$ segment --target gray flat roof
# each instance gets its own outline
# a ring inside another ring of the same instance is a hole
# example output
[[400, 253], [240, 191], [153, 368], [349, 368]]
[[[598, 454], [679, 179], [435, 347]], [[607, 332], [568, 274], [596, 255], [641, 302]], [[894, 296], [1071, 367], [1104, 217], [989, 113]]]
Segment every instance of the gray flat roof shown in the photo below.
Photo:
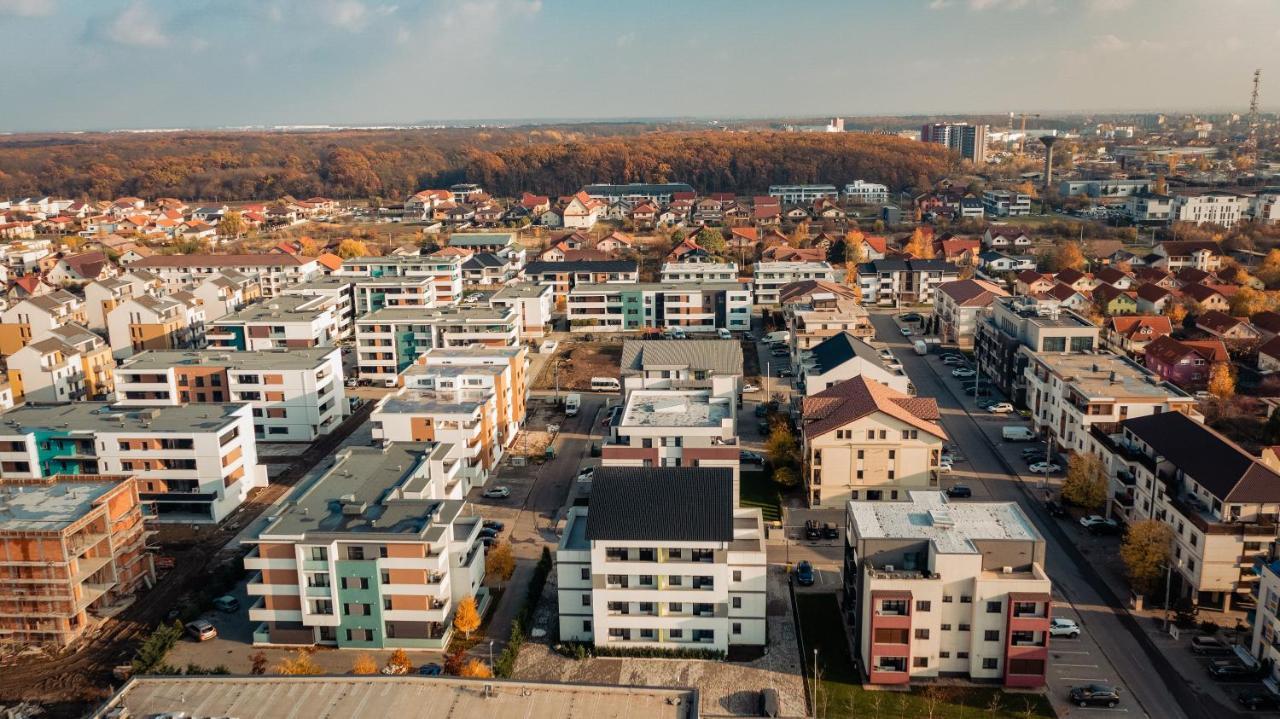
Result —
[[[421, 389], [404, 389], [383, 399], [375, 411], [394, 414], [474, 414], [481, 405], [484, 397], [490, 392], [482, 387], [469, 391], [447, 391], [443, 392]], [[444, 375], [448, 373], [438, 373]]]
[[625, 427], [720, 427], [723, 419], [733, 416], [729, 401], [724, 398], [714, 398], [706, 391], [640, 390], [632, 390], [627, 400], [620, 426]]
[[298, 295], [278, 295], [247, 306], [236, 312], [215, 320], [213, 324], [227, 324], [241, 322], [267, 322], [304, 320], [308, 321], [321, 314], [327, 306], [321, 297]]
[[1111, 398], [1189, 399], [1190, 395], [1170, 383], [1160, 380], [1158, 376], [1130, 359], [1116, 355], [1091, 353], [1087, 354], [1035, 354], [1034, 358], [1062, 377], [1064, 381], [1090, 399]]
[[144, 431], [157, 432], [192, 432], [215, 431], [228, 426], [237, 421], [233, 414], [248, 404], [221, 404], [207, 403], [140, 408], [114, 408], [107, 402], [79, 402], [67, 404], [39, 405], [24, 405], [0, 414], [0, 436], [12, 436], [44, 429], [53, 433], [122, 432]]
[[145, 351], [123, 361], [117, 368], [123, 370], [165, 370], [172, 367], [198, 365], [250, 371], [312, 369], [325, 363], [329, 356], [341, 351], [335, 347], [295, 348], [254, 351], [200, 350], [153, 350]]
[[0, 481], [0, 532], [56, 532], [84, 517], [98, 499], [116, 487], [126, 476], [103, 476], [97, 479], [89, 477], [57, 478], [49, 483]]
[[461, 320], [481, 320], [504, 321], [512, 319], [514, 315], [510, 308], [470, 307], [441, 307], [435, 308], [413, 307], [386, 307], [359, 317], [357, 322], [396, 321], [427, 321], [452, 319]]
[[506, 285], [490, 297], [497, 300], [523, 298], [535, 297], [552, 292], [551, 285], [523, 283]]
[[581, 294], [609, 292], [666, 291], [670, 292], [711, 291], [749, 291], [749, 287], [745, 283], [733, 282], [708, 282], [689, 280], [685, 281], [655, 282], [645, 282], [587, 283], [576, 285], [569, 294]]
[[182, 710], [193, 716], [233, 716], [242, 719], [292, 719], [296, 717], [414, 717], [433, 713], [428, 707], [438, 707], [440, 716], [509, 719], [697, 719], [699, 697], [694, 689], [543, 683], [449, 677], [385, 676], [341, 676], [309, 677], [258, 676], [252, 677], [133, 677], [93, 718], [102, 719], [113, 708], [126, 707], [134, 717], [152, 716]]
[[991, 539], [1044, 541], [1015, 502], [948, 502], [944, 493], [933, 491], [910, 491], [908, 501], [875, 502], [849, 501], [850, 514], [858, 536], [864, 538], [909, 539], [929, 539], [941, 554], [970, 554], [978, 551], [972, 541]]

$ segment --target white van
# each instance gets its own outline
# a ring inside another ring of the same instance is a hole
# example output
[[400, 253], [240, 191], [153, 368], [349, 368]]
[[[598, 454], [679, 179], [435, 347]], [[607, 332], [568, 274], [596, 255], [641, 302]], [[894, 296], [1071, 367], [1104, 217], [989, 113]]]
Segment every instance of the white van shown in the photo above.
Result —
[[767, 333], [762, 340], [767, 344], [771, 344], [786, 343], [790, 341], [789, 332], [784, 330]]
[[565, 414], [570, 417], [575, 416], [578, 414], [581, 404], [581, 394], [573, 393], [566, 396], [565, 401]]
[[1002, 427], [1002, 436], [1004, 440], [1012, 442], [1027, 441], [1035, 440], [1037, 436], [1034, 430], [1025, 426], [1019, 426], [1011, 425]]
[[619, 380], [615, 378], [607, 377], [591, 377], [591, 387], [592, 391], [602, 392], [607, 391], [619, 391], [621, 387]]
[[717, 334], [718, 338], [722, 340], [729, 340], [733, 339], [731, 332], [726, 328], [717, 328]]

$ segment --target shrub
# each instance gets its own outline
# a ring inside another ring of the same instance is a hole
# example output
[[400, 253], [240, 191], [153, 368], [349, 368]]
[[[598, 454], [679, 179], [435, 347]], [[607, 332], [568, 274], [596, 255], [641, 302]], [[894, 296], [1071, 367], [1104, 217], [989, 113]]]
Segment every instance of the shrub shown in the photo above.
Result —
[[[155, 670], [161, 667], [168, 652], [173, 648], [184, 633], [183, 625], [178, 621], [170, 625], [159, 625], [143, 642], [139, 648], [138, 653], [132, 663], [133, 674], [161, 673]], [[166, 673], [176, 674], [180, 673], [176, 668], [164, 666], [171, 671]]]

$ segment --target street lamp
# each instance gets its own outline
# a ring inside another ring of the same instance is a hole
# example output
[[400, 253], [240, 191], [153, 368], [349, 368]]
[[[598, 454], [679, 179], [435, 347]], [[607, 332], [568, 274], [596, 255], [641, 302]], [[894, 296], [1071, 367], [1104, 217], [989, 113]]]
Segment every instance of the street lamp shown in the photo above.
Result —
[[811, 692], [812, 696], [812, 701], [811, 706], [814, 716], [818, 716], [817, 701], [818, 662], [818, 648], [813, 648], [813, 673], [812, 688]]
[[[1164, 604], [1165, 621], [1164, 624], [1164, 631], [1168, 633], [1170, 626], [1171, 619], [1170, 610], [1170, 595], [1171, 591], [1173, 563], [1167, 561], [1166, 584]], [[1182, 563], [1180, 560], [1176, 564], [1181, 572]]]
[[494, 668], [494, 659], [493, 654], [494, 640], [491, 639], [489, 642], [489, 651], [490, 667], [492, 671]]

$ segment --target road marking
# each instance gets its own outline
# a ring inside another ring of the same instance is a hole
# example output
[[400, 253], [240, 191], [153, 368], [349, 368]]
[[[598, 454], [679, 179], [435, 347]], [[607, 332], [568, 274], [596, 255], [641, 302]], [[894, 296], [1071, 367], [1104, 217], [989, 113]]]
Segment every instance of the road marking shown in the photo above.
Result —
[[1077, 664], [1059, 663], [1055, 663], [1056, 666], [1061, 667], [1089, 668], [1098, 668], [1098, 664]]
[[1073, 708], [1082, 711], [1086, 710], [1093, 711], [1118, 712], [1126, 712], [1130, 711], [1126, 708], [1088, 707], [1080, 707], [1072, 704]]
[[1066, 650], [1051, 650], [1051, 654], [1052, 653], [1056, 655], [1067, 654], [1082, 654], [1087, 655], [1091, 653], [1088, 651]]
[[1109, 680], [1105, 679], [1090, 678], [1072, 677], [1067, 677], [1059, 677], [1060, 680], [1069, 681], [1076, 681], [1100, 683], [1108, 683]]

